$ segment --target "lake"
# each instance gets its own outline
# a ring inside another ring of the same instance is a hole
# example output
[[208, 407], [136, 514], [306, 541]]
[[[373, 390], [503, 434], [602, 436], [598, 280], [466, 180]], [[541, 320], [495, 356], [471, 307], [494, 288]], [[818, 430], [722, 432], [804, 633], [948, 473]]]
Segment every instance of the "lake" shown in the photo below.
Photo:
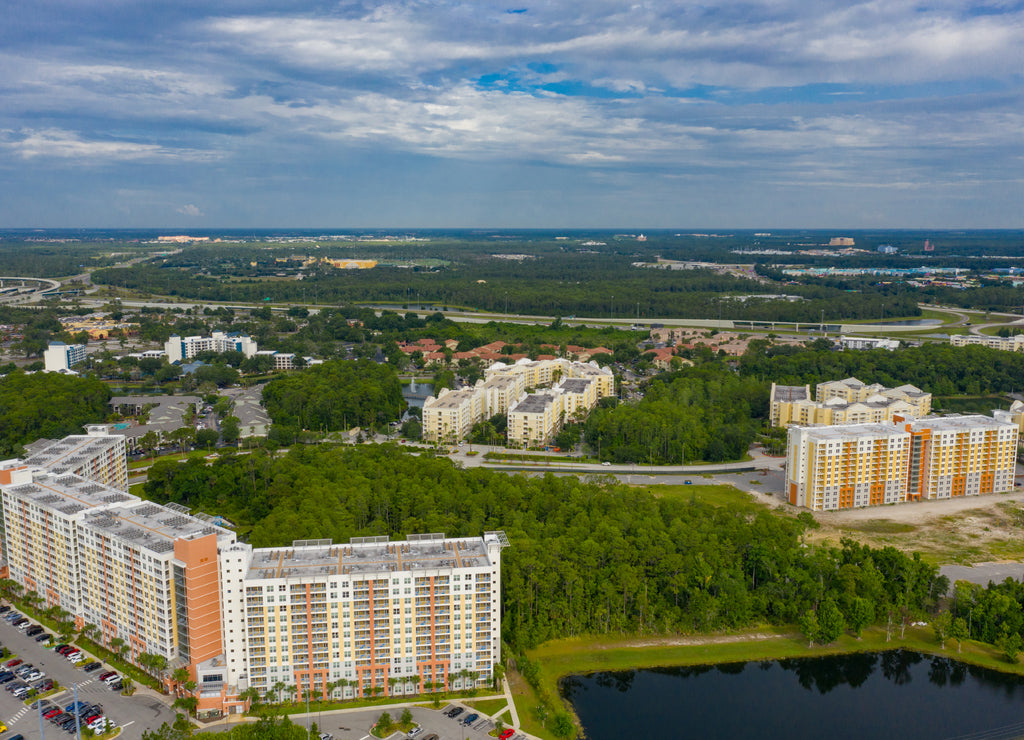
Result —
[[757, 738], [761, 740], [809, 738], [845, 739], [894, 738], [901, 740], [939, 740], [943, 738], [1012, 738], [1024, 736], [1024, 679], [950, 660], [903, 650], [816, 658], [599, 673], [563, 678], [561, 692], [574, 706], [589, 740], [620, 740], [624, 738]]

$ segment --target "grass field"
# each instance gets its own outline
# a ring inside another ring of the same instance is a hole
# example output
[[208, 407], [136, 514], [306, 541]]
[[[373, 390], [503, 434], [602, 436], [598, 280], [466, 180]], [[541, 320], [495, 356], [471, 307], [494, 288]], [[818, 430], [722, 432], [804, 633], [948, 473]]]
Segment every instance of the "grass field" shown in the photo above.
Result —
[[644, 487], [657, 498], [672, 498], [686, 501], [697, 500], [717, 506], [726, 506], [744, 510], [757, 510], [759, 507], [748, 494], [731, 486], [695, 484], [691, 485], [657, 485]]

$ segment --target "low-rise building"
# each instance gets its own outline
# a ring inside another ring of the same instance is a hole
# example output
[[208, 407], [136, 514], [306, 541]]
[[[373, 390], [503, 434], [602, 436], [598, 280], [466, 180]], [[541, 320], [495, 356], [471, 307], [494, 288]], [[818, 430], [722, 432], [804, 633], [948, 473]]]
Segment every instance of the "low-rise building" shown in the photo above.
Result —
[[899, 340], [871, 337], [850, 336], [840, 335], [840, 346], [845, 350], [859, 350], [882, 349], [893, 351], [899, 348], [900, 344]]
[[1024, 351], [1024, 334], [1020, 334], [1010, 337], [1004, 337], [975, 334], [952, 334], [950, 338], [950, 345], [957, 347], [980, 345], [1004, 351]]

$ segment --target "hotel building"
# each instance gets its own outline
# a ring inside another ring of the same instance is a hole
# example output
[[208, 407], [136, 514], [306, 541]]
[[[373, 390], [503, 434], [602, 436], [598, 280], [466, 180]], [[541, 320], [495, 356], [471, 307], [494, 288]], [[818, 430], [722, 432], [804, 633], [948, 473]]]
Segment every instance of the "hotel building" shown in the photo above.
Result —
[[898, 419], [893, 423], [803, 427], [791, 426], [789, 430], [786, 469], [786, 493], [791, 504], [817, 510], [832, 510], [909, 501], [936, 500], [1013, 490], [1019, 429], [1017, 425], [985, 416], [930, 417], [914, 421]]
[[81, 476], [28, 465], [26, 461], [9, 461], [0, 468], [4, 556], [11, 579], [72, 614], [79, 628], [92, 623], [102, 644], [121, 640], [133, 661], [142, 653], [164, 656], [170, 671], [185, 666], [196, 683], [199, 712], [230, 713], [244, 710], [239, 694], [252, 687], [262, 694], [275, 693], [278, 683], [297, 686], [300, 694], [361, 696], [421, 693], [427, 683], [442, 689], [471, 687], [488, 682], [500, 657], [500, 552], [508, 543], [503, 532], [487, 532], [481, 537], [448, 538], [441, 534], [411, 535], [401, 542], [382, 537], [358, 538], [337, 546], [328, 540], [294, 542], [291, 547], [257, 548], [236, 541], [234, 533], [178, 505], [160, 506]]
[[242, 352], [246, 358], [251, 358], [256, 354], [258, 349], [257, 342], [245, 334], [219, 332], [215, 330], [210, 337], [192, 336], [183, 338], [176, 335], [170, 337], [165, 344], [164, 353], [167, 357], [169, 362], [173, 363], [194, 358], [199, 353], [211, 351], [219, 353], [234, 351]]
[[66, 344], [62, 341], [50, 342], [43, 354], [44, 362], [44, 367], [47, 372], [67, 372], [75, 365], [86, 361], [86, 345], [74, 344]]

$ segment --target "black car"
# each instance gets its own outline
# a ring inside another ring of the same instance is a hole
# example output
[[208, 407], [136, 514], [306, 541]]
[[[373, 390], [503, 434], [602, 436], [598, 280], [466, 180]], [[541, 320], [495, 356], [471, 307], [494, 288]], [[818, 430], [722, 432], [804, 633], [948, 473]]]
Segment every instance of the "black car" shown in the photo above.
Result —
[[102, 667], [101, 663], [96, 661], [92, 661], [87, 663], [83, 667], [83, 669], [86, 673], [90, 673], [95, 671]]
[[44, 632], [35, 637], [35, 642], [44, 642], [52, 639], [52, 635]]
[[453, 718], [458, 717], [465, 710], [461, 707], [455, 707], [454, 709], [450, 710], [447, 714], [448, 717]]
[[11, 607], [8, 605], [3, 605], [1, 606], [0, 607], [0, 614], [4, 614], [10, 611]]
[[121, 691], [123, 688], [123, 684], [120, 680], [115, 682], [112, 682], [108, 685], [111, 691]]
[[44, 631], [43, 627], [39, 625], [35, 625], [26, 630], [26, 635], [32, 637]]
[[37, 684], [37, 689], [42, 692], [48, 691], [54, 688], [55, 683], [53, 679], [46, 678], [41, 680], [41, 682]]

